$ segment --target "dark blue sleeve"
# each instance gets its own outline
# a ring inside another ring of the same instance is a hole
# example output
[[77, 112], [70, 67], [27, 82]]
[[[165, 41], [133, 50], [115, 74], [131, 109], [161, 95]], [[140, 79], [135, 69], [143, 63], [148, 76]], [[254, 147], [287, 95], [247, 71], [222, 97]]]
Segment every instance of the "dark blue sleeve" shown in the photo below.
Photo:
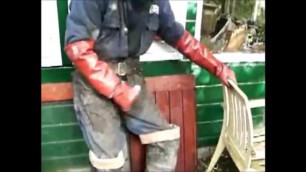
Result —
[[185, 30], [183, 26], [178, 22], [175, 19], [172, 9], [170, 5], [169, 0], [159, 0], [159, 29], [157, 33], [165, 42], [171, 45], [173, 43], [180, 39], [183, 35]]
[[67, 17], [66, 24], [66, 28], [65, 43], [66, 45], [73, 42], [83, 40], [95, 39], [96, 38], [99, 31], [100, 26], [101, 22], [101, 15], [97, 1], [98, 0], [71, 0], [70, 7], [70, 12]]

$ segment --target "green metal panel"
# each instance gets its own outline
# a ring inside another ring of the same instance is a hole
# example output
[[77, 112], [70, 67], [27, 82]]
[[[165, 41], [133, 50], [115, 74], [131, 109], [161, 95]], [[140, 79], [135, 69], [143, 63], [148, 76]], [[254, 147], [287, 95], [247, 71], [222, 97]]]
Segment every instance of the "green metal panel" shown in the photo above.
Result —
[[141, 64], [143, 68], [144, 74], [144, 76], [148, 76], [146, 77], [153, 76], [168, 75], [183, 74], [187, 74], [191, 73], [191, 63], [188, 61], [160, 61], [158, 62], [145, 62]]
[[43, 116], [43, 117], [41, 121], [42, 127], [47, 126], [55, 125], [60, 124], [60, 125], [70, 123], [74, 123], [76, 122], [76, 118], [74, 113], [73, 106], [72, 102], [68, 101], [69, 102], [64, 101], [66, 102], [48, 103], [44, 103], [43, 102], [41, 111]]
[[58, 142], [42, 144], [42, 156], [44, 160], [48, 160], [48, 158], [57, 157], [62, 157], [66, 156], [77, 155], [81, 153], [86, 154], [88, 153], [88, 149], [83, 139], [78, 139], [80, 140], [74, 140], [62, 142]]
[[87, 166], [88, 158], [88, 149], [84, 141], [74, 113], [73, 106], [73, 102], [69, 101], [64, 102], [50, 103], [46, 103], [42, 104], [42, 145], [41, 143], [42, 151], [42, 171], [52, 171], [66, 168]]
[[77, 123], [67, 124], [62, 124], [62, 123], [57, 125], [51, 126], [43, 126], [41, 130], [42, 134], [42, 142], [49, 142], [63, 140], [68, 140], [81, 139], [82, 137], [81, 133], [77, 131], [79, 131], [78, 125]]
[[41, 83], [53, 83], [66, 82], [70, 82], [71, 80], [71, 73], [74, 69], [74, 67], [54, 67], [50, 68], [41, 68]]
[[42, 167], [42, 172], [51, 172], [60, 171], [62, 168], [64, 172], [66, 170], [64, 169], [72, 168], [76, 169], [81, 168], [88, 167], [89, 160], [88, 157], [88, 152], [85, 154], [72, 155], [60, 157], [54, 157], [47, 159], [42, 159], [42, 163], [41, 161]]

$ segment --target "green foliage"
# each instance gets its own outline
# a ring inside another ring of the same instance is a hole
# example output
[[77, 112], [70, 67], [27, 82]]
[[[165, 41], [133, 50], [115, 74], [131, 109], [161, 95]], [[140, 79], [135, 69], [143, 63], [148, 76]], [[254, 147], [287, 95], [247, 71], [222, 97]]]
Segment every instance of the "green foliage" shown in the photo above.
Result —
[[[254, 8], [255, 2], [255, 0], [236, 0], [235, 6], [234, 9], [234, 16], [232, 16], [238, 19], [250, 19], [252, 17], [252, 13]], [[222, 4], [224, 9], [225, 1], [226, 0], [209, 0], [205, 2], [214, 2], [218, 4]], [[230, 1], [233, 2], [233, 0]]]
[[255, 0], [236, 0], [234, 16], [235, 17], [238, 19], [248, 19], [252, 18], [252, 15], [255, 3]]

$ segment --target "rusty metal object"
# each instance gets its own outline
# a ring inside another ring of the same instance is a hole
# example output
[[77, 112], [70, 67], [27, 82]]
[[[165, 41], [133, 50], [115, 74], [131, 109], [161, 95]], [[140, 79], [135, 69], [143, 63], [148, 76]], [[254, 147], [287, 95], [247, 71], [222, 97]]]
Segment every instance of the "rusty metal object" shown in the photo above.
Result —
[[209, 35], [213, 32], [214, 32], [216, 24], [220, 17], [221, 13], [221, 5], [213, 3], [205, 3], [203, 4], [202, 21], [202, 33], [205, 35]]

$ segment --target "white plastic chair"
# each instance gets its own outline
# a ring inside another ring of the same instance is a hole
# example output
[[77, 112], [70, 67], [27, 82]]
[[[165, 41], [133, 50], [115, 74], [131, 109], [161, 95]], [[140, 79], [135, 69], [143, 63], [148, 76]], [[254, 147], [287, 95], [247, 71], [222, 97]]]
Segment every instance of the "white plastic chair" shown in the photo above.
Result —
[[231, 157], [239, 170], [244, 172], [257, 171], [265, 171], [265, 127], [261, 127], [258, 129], [254, 130], [252, 116], [251, 112], [251, 108], [260, 107], [265, 107], [265, 100], [258, 100], [250, 101], [246, 95], [238, 86], [234, 81], [230, 80], [229, 82], [232, 88], [228, 88], [225, 86], [223, 86], [224, 101], [224, 115], [223, 124], [219, 140], [216, 149], [209, 165], [206, 171], [211, 172], [220, 157], [222, 153], [225, 148], [227, 149]]

